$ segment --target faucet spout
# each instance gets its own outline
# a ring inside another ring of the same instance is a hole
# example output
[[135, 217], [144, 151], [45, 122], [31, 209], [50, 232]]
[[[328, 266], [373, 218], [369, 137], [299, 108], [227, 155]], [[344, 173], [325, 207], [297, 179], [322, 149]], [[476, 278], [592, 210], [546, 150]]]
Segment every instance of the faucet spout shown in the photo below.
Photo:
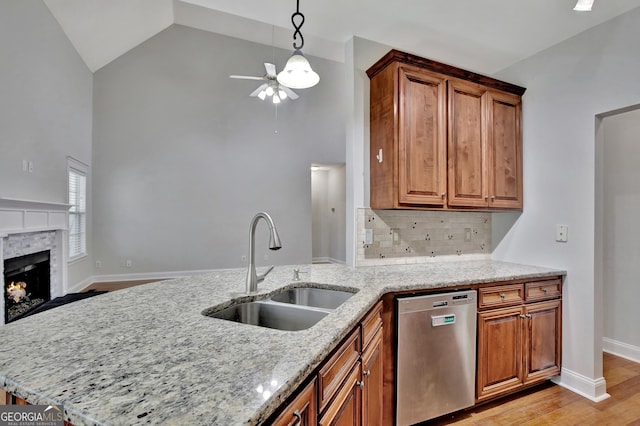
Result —
[[273, 265], [264, 273], [257, 276], [255, 264], [255, 230], [260, 219], [264, 219], [266, 221], [270, 231], [269, 249], [274, 250], [279, 250], [282, 246], [275, 224], [269, 214], [265, 212], [260, 212], [255, 215], [250, 224], [249, 247], [249, 255], [248, 268], [246, 280], [246, 289], [247, 293], [253, 293], [257, 291], [257, 286], [259, 282], [263, 281], [266, 276], [273, 269]]

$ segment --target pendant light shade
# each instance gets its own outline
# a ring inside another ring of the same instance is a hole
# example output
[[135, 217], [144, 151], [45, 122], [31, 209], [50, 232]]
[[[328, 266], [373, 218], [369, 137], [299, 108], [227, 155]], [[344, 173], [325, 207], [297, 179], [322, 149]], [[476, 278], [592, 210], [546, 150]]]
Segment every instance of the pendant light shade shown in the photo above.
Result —
[[303, 55], [301, 50], [304, 44], [304, 40], [301, 29], [305, 19], [303, 14], [299, 10], [299, 0], [297, 0], [297, 6], [296, 11], [291, 17], [291, 21], [295, 29], [293, 37], [294, 41], [293, 45], [294, 51], [292, 55], [287, 62], [284, 69], [277, 75], [277, 79], [280, 84], [287, 87], [297, 89], [305, 89], [316, 85], [320, 79], [319, 75], [313, 71], [308, 61]]
[[320, 79], [319, 75], [313, 71], [308, 61], [304, 56], [301, 51], [296, 49], [291, 57], [289, 58], [283, 71], [278, 74], [277, 79], [279, 83], [290, 88], [297, 89], [305, 89], [316, 85]]

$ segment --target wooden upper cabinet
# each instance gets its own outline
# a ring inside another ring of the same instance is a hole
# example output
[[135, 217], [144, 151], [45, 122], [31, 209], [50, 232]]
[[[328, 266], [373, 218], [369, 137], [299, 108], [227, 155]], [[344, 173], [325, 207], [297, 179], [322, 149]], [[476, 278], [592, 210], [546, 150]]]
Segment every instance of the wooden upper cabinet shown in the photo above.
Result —
[[442, 206], [445, 204], [446, 176], [446, 80], [434, 74], [409, 69], [401, 66], [398, 71], [399, 77], [400, 103], [399, 113], [398, 176], [399, 181], [398, 200], [399, 204], [410, 204]]
[[449, 116], [448, 127], [449, 131], [448, 146], [448, 205], [459, 207], [487, 207], [486, 190], [487, 186], [486, 159], [487, 155], [486, 132], [484, 124], [486, 120], [486, 109], [487, 89], [481, 86], [457, 80], [450, 80], [448, 88], [448, 112]]
[[522, 210], [522, 167], [521, 98], [524, 88], [416, 56], [392, 50], [366, 71], [370, 79], [370, 202], [372, 209], [406, 208], [411, 209], [447, 209]]
[[488, 185], [489, 207], [508, 209], [522, 209], [523, 205], [522, 188], [522, 141], [521, 118], [521, 97], [504, 93], [488, 91], [487, 138], [489, 159], [488, 164]]

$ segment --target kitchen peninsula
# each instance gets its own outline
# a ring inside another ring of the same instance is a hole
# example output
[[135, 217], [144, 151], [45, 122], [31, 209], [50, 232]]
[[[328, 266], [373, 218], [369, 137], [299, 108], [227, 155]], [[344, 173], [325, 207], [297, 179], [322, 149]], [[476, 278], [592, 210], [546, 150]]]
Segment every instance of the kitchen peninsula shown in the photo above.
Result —
[[[259, 286], [257, 296], [243, 294], [246, 269], [222, 270], [202, 275], [153, 283], [101, 295], [44, 312], [0, 327], [0, 388], [32, 404], [63, 404], [67, 420], [74, 424], [163, 424], [220, 425], [259, 424], [269, 418], [385, 294], [411, 290], [432, 290], [476, 284], [557, 277], [566, 273], [561, 270], [486, 260], [467, 260], [406, 265], [353, 268], [337, 265], [310, 265], [278, 266]], [[291, 332], [242, 324], [203, 316], [202, 312], [212, 307], [222, 308], [239, 299], [264, 298], [284, 287], [321, 286], [341, 287], [358, 291], [336, 310], [309, 329]], [[301, 269], [301, 281], [293, 281], [293, 268]]]

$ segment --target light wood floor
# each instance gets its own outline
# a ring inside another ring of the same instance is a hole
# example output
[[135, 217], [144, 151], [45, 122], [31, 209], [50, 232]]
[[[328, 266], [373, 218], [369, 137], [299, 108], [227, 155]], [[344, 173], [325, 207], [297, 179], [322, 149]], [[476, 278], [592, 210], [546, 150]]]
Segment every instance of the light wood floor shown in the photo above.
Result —
[[[484, 405], [424, 424], [430, 426], [450, 425], [507, 426], [640, 426], [640, 364], [605, 353], [603, 357], [603, 368], [607, 386], [607, 391], [612, 397], [599, 403], [595, 403], [568, 390], [549, 382], [519, 393]], [[112, 291], [137, 285], [157, 281], [156, 279], [112, 283], [95, 283], [83, 290], [95, 289]]]
[[640, 426], [640, 364], [605, 353], [603, 357], [603, 367], [608, 393], [612, 396], [604, 401], [597, 403], [591, 401], [557, 385], [548, 383], [515, 395], [462, 412], [448, 418], [442, 418], [424, 424], [429, 426], [442, 425], [463, 425], [538, 426], [545, 425], [562, 426], [566, 425], [587, 426]]
[[149, 279], [145, 280], [126, 281], [114, 282], [97, 282], [90, 285], [82, 290], [82, 292], [86, 292], [91, 290], [102, 291], [104, 290], [109, 291], [114, 291], [138, 285], [145, 284], [153, 282], [160, 281], [159, 279]]

